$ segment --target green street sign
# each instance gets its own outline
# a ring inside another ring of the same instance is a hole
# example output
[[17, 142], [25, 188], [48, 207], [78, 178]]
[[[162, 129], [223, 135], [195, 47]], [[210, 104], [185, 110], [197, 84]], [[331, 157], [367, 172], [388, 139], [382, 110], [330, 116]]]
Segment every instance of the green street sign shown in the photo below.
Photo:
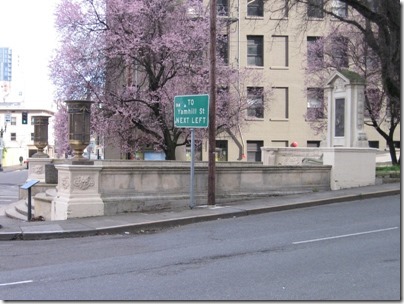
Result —
[[209, 96], [206, 94], [202, 95], [194, 95], [174, 96], [174, 126], [178, 128], [207, 128], [209, 121]]

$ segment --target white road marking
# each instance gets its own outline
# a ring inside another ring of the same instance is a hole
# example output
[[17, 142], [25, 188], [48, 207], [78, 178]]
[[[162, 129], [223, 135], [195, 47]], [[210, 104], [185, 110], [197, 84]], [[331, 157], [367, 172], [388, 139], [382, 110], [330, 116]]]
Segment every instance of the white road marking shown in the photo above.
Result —
[[8, 283], [4, 283], [0, 284], [0, 286], [8, 286], [13, 285], [24, 284], [33, 282], [33, 280], [28, 280], [26, 281], [12, 282]]
[[343, 235], [334, 236], [322, 238], [307, 240], [295, 242], [293, 242], [294, 245], [298, 244], [314, 242], [323, 241], [333, 239], [343, 238], [348, 237], [361, 235], [375, 233], [387, 231], [391, 230], [398, 229], [398, 227], [391, 227], [389, 228], [381, 229], [362, 232], [349, 234]]

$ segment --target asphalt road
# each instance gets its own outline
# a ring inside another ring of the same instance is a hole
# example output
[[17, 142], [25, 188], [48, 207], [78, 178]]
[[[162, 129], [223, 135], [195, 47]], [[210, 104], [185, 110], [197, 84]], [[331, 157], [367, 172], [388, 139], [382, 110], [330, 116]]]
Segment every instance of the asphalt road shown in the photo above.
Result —
[[400, 196], [387, 197], [321, 206], [194, 224], [150, 234], [109, 235], [93, 237], [36, 241], [13, 241], [0, 243], [0, 299], [7, 300], [397, 300], [401, 299], [400, 282]]
[[18, 201], [20, 184], [21, 186], [26, 180], [28, 175], [28, 171], [24, 169], [8, 172], [4, 171], [0, 172], [0, 207], [3, 206], [8, 205], [17, 201]]

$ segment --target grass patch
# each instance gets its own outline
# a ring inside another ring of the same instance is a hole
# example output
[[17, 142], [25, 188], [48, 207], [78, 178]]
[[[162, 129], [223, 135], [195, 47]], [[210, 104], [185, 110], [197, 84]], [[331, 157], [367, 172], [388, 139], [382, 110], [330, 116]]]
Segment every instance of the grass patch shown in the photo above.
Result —
[[393, 171], [396, 172], [400, 172], [400, 165], [392, 165], [390, 166], [377, 167], [376, 169], [376, 172], [389, 172]]

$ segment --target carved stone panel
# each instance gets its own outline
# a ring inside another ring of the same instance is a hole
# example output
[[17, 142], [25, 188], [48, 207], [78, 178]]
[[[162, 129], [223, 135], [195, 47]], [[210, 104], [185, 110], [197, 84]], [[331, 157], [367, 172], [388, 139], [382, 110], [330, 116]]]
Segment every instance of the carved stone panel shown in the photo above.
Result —
[[345, 83], [342, 78], [337, 78], [335, 82], [334, 83], [334, 91], [337, 92], [345, 91]]
[[90, 176], [78, 176], [73, 179], [73, 186], [78, 189], [82, 190], [86, 190], [94, 186], [95, 185], [94, 178]]

